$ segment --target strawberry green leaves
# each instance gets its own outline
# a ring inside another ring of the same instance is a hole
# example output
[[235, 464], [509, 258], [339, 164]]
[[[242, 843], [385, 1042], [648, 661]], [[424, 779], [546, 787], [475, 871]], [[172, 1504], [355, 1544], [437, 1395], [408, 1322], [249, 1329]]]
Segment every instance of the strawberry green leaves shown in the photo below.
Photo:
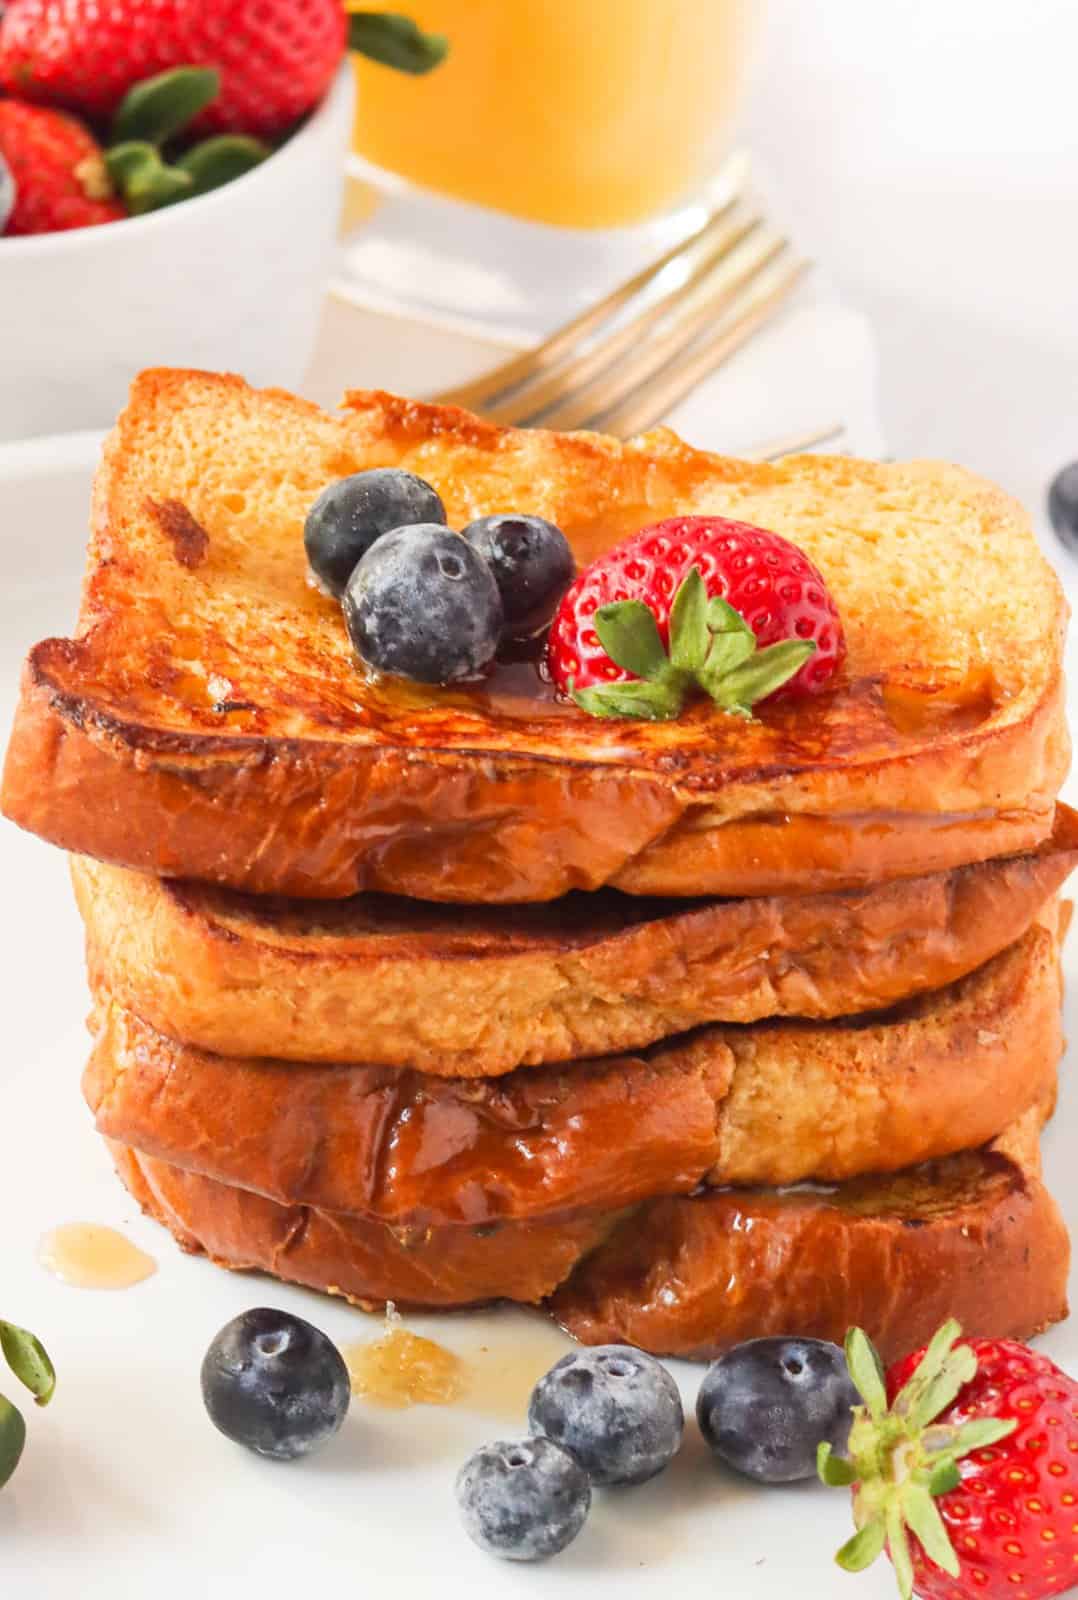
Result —
[[879, 1420], [887, 1410], [885, 1375], [881, 1360], [875, 1348], [861, 1328], [851, 1328], [847, 1334], [845, 1345], [847, 1365], [851, 1378], [873, 1420]]
[[206, 193], [233, 181], [262, 163], [270, 152], [263, 142], [250, 136], [234, 134], [209, 138], [194, 146], [177, 160], [175, 169], [190, 177], [193, 195]]
[[[15, 1376], [30, 1392], [39, 1406], [48, 1405], [55, 1391], [56, 1377], [52, 1363], [40, 1341], [31, 1333], [11, 1323], [0, 1321], [0, 1350]], [[0, 1489], [9, 1481], [20, 1461], [26, 1441], [26, 1426], [22, 1415], [12, 1403], [0, 1394]]]
[[233, 181], [262, 163], [271, 152], [261, 141], [245, 135], [220, 135], [196, 145], [173, 164], [166, 163], [155, 146], [145, 141], [132, 141], [114, 146], [105, 155], [109, 175], [132, 215], [140, 215], [211, 191]]
[[381, 64], [411, 75], [425, 75], [442, 63], [449, 51], [449, 41], [444, 34], [425, 34], [411, 18], [395, 13], [362, 11], [352, 13], [349, 19], [349, 49]]
[[107, 151], [105, 159], [109, 176], [115, 189], [122, 197], [130, 214], [136, 216], [190, 197], [193, 191], [193, 183], [189, 176], [166, 164], [155, 146], [146, 141], [129, 141], [114, 146]]
[[699, 569], [693, 566], [677, 590], [671, 610], [669, 654], [663, 644], [654, 613], [641, 601], [627, 600], [600, 607], [594, 614], [594, 626], [603, 649], [617, 667], [634, 674], [634, 680], [573, 690], [573, 701], [592, 715], [605, 718], [628, 717], [651, 720], [671, 720], [679, 715], [690, 691], [701, 688], [723, 712], [749, 718], [752, 706], [790, 680], [816, 650], [814, 642], [791, 638], [759, 650], [754, 633], [740, 614], [721, 597], [709, 598]]
[[0, 1394], [0, 1488], [4, 1487], [13, 1475], [20, 1461], [26, 1441], [26, 1426], [21, 1412]]
[[656, 681], [672, 670], [678, 670], [663, 645], [654, 614], [646, 603], [631, 600], [601, 608], [596, 614], [596, 628], [604, 649], [618, 665], [644, 679]]
[[121, 104], [113, 123], [112, 142], [105, 156], [109, 178], [132, 215], [141, 215], [209, 192], [235, 180], [265, 160], [271, 153], [270, 146], [248, 135], [222, 135], [201, 141], [172, 161], [162, 155], [162, 147], [179, 137], [220, 92], [221, 78], [217, 69], [185, 66], [162, 73], [133, 86]]
[[909, 1379], [888, 1409], [883, 1369], [873, 1345], [860, 1329], [851, 1329], [846, 1338], [847, 1366], [865, 1404], [855, 1408], [847, 1461], [834, 1457], [827, 1443], [820, 1444], [817, 1466], [821, 1481], [832, 1486], [855, 1485], [854, 1509], [858, 1530], [837, 1554], [836, 1561], [845, 1571], [856, 1572], [870, 1565], [887, 1548], [903, 1600], [911, 1600], [914, 1573], [908, 1534], [915, 1535], [928, 1558], [952, 1577], [959, 1576], [959, 1560], [935, 1501], [960, 1485], [959, 1459], [1006, 1437], [1018, 1426], [1013, 1420], [982, 1418], [956, 1425], [941, 1419], [977, 1372], [977, 1354], [967, 1345], [958, 1344], [962, 1328], [952, 1319], [939, 1329]]
[[39, 1406], [47, 1405], [55, 1392], [56, 1376], [52, 1363], [42, 1344], [35, 1335], [11, 1323], [0, 1321], [0, 1349], [13, 1373], [34, 1397]]
[[221, 76], [217, 69], [186, 66], [160, 73], [133, 86], [122, 101], [114, 118], [110, 143], [114, 144], [136, 141], [159, 146], [182, 131], [216, 98], [220, 90]]
[[[872, 1565], [884, 1549], [886, 1534], [883, 1520], [876, 1519], [865, 1526], [849, 1540], [836, 1557], [837, 1564], [848, 1572], [859, 1572]], [[824, 1479], [830, 1484], [832, 1479]]]

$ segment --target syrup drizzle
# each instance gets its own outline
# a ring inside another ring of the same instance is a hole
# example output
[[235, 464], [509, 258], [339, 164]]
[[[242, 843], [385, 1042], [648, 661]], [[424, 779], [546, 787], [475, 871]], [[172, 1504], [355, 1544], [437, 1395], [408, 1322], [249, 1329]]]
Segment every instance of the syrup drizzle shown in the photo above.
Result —
[[351, 1377], [353, 1394], [386, 1409], [405, 1409], [415, 1405], [451, 1405], [462, 1399], [470, 1386], [469, 1369], [460, 1358], [442, 1346], [403, 1327], [391, 1304], [387, 1309], [384, 1331], [376, 1340], [348, 1345], [342, 1352]]
[[69, 1223], [57, 1227], [45, 1235], [39, 1246], [38, 1259], [41, 1265], [64, 1284], [81, 1289], [117, 1290], [129, 1288], [153, 1275], [157, 1270], [157, 1262], [113, 1228], [91, 1223]]

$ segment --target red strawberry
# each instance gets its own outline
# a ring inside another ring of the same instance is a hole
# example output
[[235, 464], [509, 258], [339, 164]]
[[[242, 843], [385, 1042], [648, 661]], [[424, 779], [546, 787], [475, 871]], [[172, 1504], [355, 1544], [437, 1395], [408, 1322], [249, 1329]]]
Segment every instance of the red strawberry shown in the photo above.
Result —
[[219, 67], [223, 80], [218, 98], [196, 121], [196, 132], [237, 132], [271, 136], [282, 132], [315, 107], [327, 89], [346, 49], [347, 18], [342, 0], [152, 0], [111, 0], [107, 7], [98, 0], [10, 0], [0, 22], [0, 87], [22, 98], [66, 105], [96, 120], [109, 119], [131, 86], [166, 69], [187, 65]]
[[793, 694], [812, 694], [826, 686], [846, 654], [841, 619], [818, 570], [802, 551], [777, 533], [718, 517], [689, 516], [670, 519], [644, 529], [597, 560], [579, 576], [566, 595], [551, 627], [547, 662], [558, 688], [595, 716], [676, 717], [688, 688], [699, 684], [724, 709], [746, 715], [751, 705], [782, 688]]
[[960, 1339], [957, 1322], [942, 1327], [929, 1346], [893, 1366], [885, 1378], [874, 1350], [860, 1329], [847, 1337], [847, 1363], [866, 1405], [855, 1409], [847, 1463], [831, 1456], [829, 1445], [820, 1446], [820, 1473], [826, 1482], [852, 1484], [855, 1520], [859, 1530], [836, 1558], [848, 1570], [862, 1570], [886, 1547], [904, 1598], [916, 1593], [925, 1600], [1037, 1600], [1070, 1591], [1078, 1580], [1078, 1385], [1047, 1358], [1012, 1340]]
[[10, 169], [15, 185], [15, 202], [5, 230], [7, 234], [37, 234], [74, 229], [122, 219], [127, 215], [123, 206], [113, 198], [101, 149], [86, 128], [74, 118], [53, 110], [0, 100], [0, 152]]

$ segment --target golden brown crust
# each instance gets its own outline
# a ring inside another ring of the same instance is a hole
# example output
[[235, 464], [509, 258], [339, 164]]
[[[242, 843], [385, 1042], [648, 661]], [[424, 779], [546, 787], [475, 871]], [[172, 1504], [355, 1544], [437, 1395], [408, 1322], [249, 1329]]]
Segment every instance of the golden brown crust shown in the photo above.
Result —
[[1020, 937], [1078, 860], [1078, 816], [1060, 806], [1052, 838], [1036, 853], [842, 895], [788, 896], [670, 905], [600, 892], [541, 907], [455, 908], [367, 896], [336, 904], [269, 901], [191, 883], [172, 883], [73, 857], [72, 876], [85, 922], [90, 973], [118, 1001], [168, 1035], [219, 1054], [411, 1067], [436, 1075], [482, 1077], [530, 1064], [638, 1049], [706, 1022], [749, 1022], [774, 1014], [827, 1017], [881, 1008], [953, 982]]
[[[640, 895], [691, 895], [701, 881], [719, 884], [718, 894], [746, 896], [817, 893], [869, 889], [878, 883], [910, 877], [909, 864], [916, 863], [916, 875], [933, 874], [1034, 849], [1050, 836], [1049, 808], [1033, 805], [1004, 813], [925, 815], [886, 813], [831, 817], [789, 813], [743, 818], [722, 827], [700, 829], [691, 821], [675, 826], [660, 840], [625, 866], [611, 881], [620, 891]], [[1065, 775], [1067, 761], [1052, 770]]]
[[333, 1293], [372, 1307], [391, 1301], [401, 1306], [461, 1307], [500, 1298], [538, 1304], [616, 1224], [617, 1215], [584, 1213], [571, 1218], [478, 1230], [468, 1227], [429, 1229], [394, 1228], [379, 1221], [304, 1207], [282, 1207], [258, 1195], [198, 1177], [114, 1144], [112, 1150], [118, 1173], [144, 1210], [170, 1229], [184, 1250], [204, 1253], [224, 1268], [265, 1271], [286, 1281]]
[[[336, 899], [371, 891], [451, 903], [525, 903], [612, 884], [628, 893], [675, 896], [839, 892], [1034, 849], [1051, 833], [1054, 798], [1070, 764], [1058, 685], [1026, 726], [999, 734], [985, 747], [923, 759], [919, 776], [930, 793], [978, 798], [974, 777], [1010, 799], [1004, 810], [801, 812], [798, 796], [761, 794], [766, 809], [726, 820], [692, 800], [668, 777], [594, 766], [500, 757], [496, 763], [297, 741], [189, 739], [129, 725], [53, 689], [45, 661], [71, 642], [52, 639], [29, 657], [5, 763], [1, 801], [4, 816], [60, 847], [152, 874], [203, 879], [257, 894]], [[826, 804], [825, 793], [807, 786], [800, 806]], [[884, 779], [871, 792], [886, 796]]]
[[703, 1197], [651, 1201], [627, 1217], [584, 1215], [549, 1223], [511, 1223], [492, 1230], [458, 1227], [403, 1234], [382, 1224], [305, 1207], [288, 1208], [113, 1145], [118, 1172], [145, 1210], [167, 1226], [187, 1251], [203, 1251], [224, 1267], [260, 1270], [372, 1306], [391, 1300], [407, 1305], [447, 1307], [498, 1298], [533, 1302], [563, 1283], [548, 1304], [555, 1317], [583, 1342], [629, 1341], [657, 1353], [707, 1359], [740, 1340], [773, 1332], [840, 1339], [853, 1322], [866, 1328], [889, 1360], [917, 1346], [949, 1315], [980, 1335], [1028, 1337], [1066, 1314], [1067, 1235], [1057, 1209], [1036, 1176], [1036, 1132], [1041, 1116], [1035, 1111], [1003, 1147], [859, 1184], [832, 1195], [729, 1191]]
[[[793, 882], [803, 889], [854, 887], [1034, 847], [1045, 836], [1067, 759], [1059, 692], [1064, 601], [1017, 508], [993, 487], [938, 463], [891, 467], [809, 457], [769, 467], [693, 453], [666, 432], [631, 442], [495, 429], [448, 409], [357, 395], [348, 419], [208, 374], [146, 373], [108, 445], [95, 493], [95, 523], [78, 640], [47, 640], [31, 653], [4, 782], [3, 808], [14, 820], [68, 848], [147, 871], [229, 883], [252, 891], [335, 898], [370, 889], [451, 901], [536, 901], [612, 881], [631, 892], [758, 894]], [[436, 482], [456, 523], [510, 499], [563, 522], [582, 560], [637, 525], [680, 510], [724, 511], [785, 530], [820, 563], [843, 611], [850, 647], [848, 669], [833, 691], [811, 702], [776, 703], [746, 726], [698, 705], [675, 724], [603, 723], [499, 683], [461, 691], [384, 690], [358, 677], [336, 608], [305, 585], [301, 533], [304, 510], [326, 481], [366, 464], [405, 464]], [[195, 565], [177, 559], [173, 538], [145, 510], [146, 497], [179, 506], [207, 540]], [[945, 608], [928, 591], [928, 567], [950, 591]], [[967, 568], [981, 573], [974, 627]]]
[[1036, 926], [1023, 940], [959, 983], [881, 1017], [834, 1024], [784, 1023], [708, 1029], [637, 1056], [521, 1071], [496, 1080], [435, 1079], [385, 1068], [308, 1065], [216, 1056], [174, 1043], [102, 995], [84, 1088], [101, 1133], [155, 1158], [289, 1205], [299, 1204], [417, 1226], [530, 1220], [589, 1208], [618, 1209], [658, 1195], [690, 1192], [702, 1184], [788, 1183], [894, 1170], [985, 1143], [1051, 1089], [1061, 1048], [1058, 957], [1053, 933]]
[[968, 1331], [982, 1336], [1027, 1338], [1067, 1315], [1068, 1236], [1057, 1206], [1039, 1180], [1036, 1144], [1040, 1116], [1033, 1111], [1002, 1150], [959, 1156], [895, 1179], [855, 1181], [833, 1194], [725, 1190], [702, 1198], [655, 1201], [587, 1259], [551, 1301], [552, 1314], [583, 1343], [629, 1342], [658, 1354], [708, 1360], [746, 1338], [793, 1333], [841, 1342], [849, 1326], [865, 1327], [888, 1363], [924, 1343], [947, 1317], [956, 1317]]
[[720, 1044], [707, 1061], [680, 1060], [676, 1051], [652, 1068], [640, 1059], [590, 1063], [565, 1072], [538, 1068], [495, 1081], [434, 1079], [392, 1069], [284, 1064], [213, 1056], [174, 1044], [127, 1012], [105, 1006], [83, 1088], [103, 1134], [183, 1168], [266, 1195], [283, 1204], [304, 1204], [419, 1226], [487, 1223], [502, 1218], [526, 1219], [589, 1207], [616, 1209], [650, 1194], [693, 1189], [717, 1157], [716, 1109], [733, 1061]]

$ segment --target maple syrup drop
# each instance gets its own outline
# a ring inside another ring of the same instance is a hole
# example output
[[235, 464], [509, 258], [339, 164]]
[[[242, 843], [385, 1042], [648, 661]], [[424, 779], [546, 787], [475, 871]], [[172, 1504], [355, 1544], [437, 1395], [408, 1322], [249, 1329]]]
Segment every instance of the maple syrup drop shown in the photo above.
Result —
[[129, 1288], [153, 1275], [158, 1270], [155, 1260], [139, 1249], [115, 1229], [102, 1225], [86, 1223], [72, 1223], [59, 1226], [44, 1236], [39, 1247], [38, 1261], [61, 1282], [76, 1288], [116, 1290]]
[[342, 1352], [351, 1377], [353, 1394], [388, 1409], [404, 1409], [418, 1404], [451, 1405], [462, 1398], [469, 1386], [468, 1370], [459, 1357], [433, 1341], [411, 1333], [396, 1322], [390, 1322], [377, 1340], [346, 1346]]

